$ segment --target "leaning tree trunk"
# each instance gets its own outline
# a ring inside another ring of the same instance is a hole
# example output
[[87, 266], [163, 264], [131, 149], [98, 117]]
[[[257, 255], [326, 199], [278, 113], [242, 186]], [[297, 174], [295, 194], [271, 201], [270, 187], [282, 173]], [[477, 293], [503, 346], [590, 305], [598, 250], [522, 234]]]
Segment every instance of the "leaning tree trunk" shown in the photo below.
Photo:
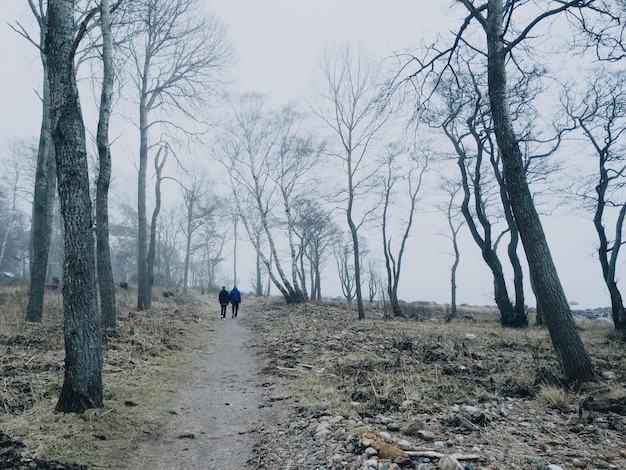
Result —
[[[44, 45], [40, 53], [43, 71], [42, 112], [42, 119], [36, 168], [32, 215], [30, 262], [30, 280], [29, 299], [26, 314], [27, 321], [40, 322], [43, 316], [43, 308], [47, 271], [52, 225], [52, 219], [56, 190], [56, 174], [53, 145], [50, 127], [50, 94], [48, 76], [48, 66]], [[44, 44], [47, 27], [45, 22], [41, 22], [41, 43]]]
[[108, 133], [112, 104], [113, 74], [112, 41], [109, 5], [109, 0], [101, 0], [100, 8], [101, 14], [101, 25], [103, 41], [103, 78], [97, 134], [97, 143], [99, 155], [99, 171], [97, 183], [96, 210], [97, 267], [100, 296], [101, 315], [103, 327], [114, 329], [116, 325], [115, 287], [111, 262], [109, 239], [108, 193], [111, 176], [111, 157]]
[[558, 358], [562, 365], [566, 379], [571, 382], [585, 382], [595, 378], [594, 368], [579, 335], [553, 261], [547, 242], [526, 178], [519, 141], [514, 131], [508, 101], [508, 93], [506, 81], [506, 53], [503, 42], [503, 0], [488, 0], [488, 13], [486, 23], [488, 54], [488, 80], [490, 104], [498, 146], [502, 152], [503, 172], [512, 208], [526, 255], [540, 305], [545, 315], [545, 320]]
[[55, 147], [59, 196], [64, 225], [64, 281], [63, 288], [65, 363], [64, 379], [56, 410], [63, 412], [83, 412], [88, 408], [103, 407], [102, 386], [102, 368], [101, 327], [98, 314], [95, 269], [94, 241], [85, 134], [74, 68], [75, 41], [74, 2], [66, 0], [48, 0], [48, 29], [46, 39], [46, 50], [48, 54], [51, 101], [51, 126]]

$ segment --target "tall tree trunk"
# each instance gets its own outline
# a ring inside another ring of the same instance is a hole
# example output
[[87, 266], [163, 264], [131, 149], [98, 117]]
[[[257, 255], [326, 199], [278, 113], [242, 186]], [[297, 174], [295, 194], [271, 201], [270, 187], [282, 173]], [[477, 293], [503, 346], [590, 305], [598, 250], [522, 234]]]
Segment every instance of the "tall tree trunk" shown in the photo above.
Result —
[[[349, 196], [347, 212], [347, 219], [352, 239], [353, 246], [354, 266], [355, 290], [357, 301], [357, 305], [358, 319], [361, 320], [365, 319], [364, 308], [362, 294], [360, 272], [360, 257], [358, 235], [357, 228], [352, 218], [352, 210], [354, 199], [354, 189], [352, 181], [352, 177], [351, 156], [348, 157], [348, 171], [349, 181], [348, 186]], [[347, 271], [345, 275], [349, 275]]]
[[472, 192], [470, 186], [468, 173], [465, 162], [466, 158], [464, 152], [459, 152], [457, 163], [461, 173], [462, 181], [463, 199], [461, 205], [461, 211], [466, 221], [473, 239], [481, 250], [481, 255], [492, 273], [494, 289], [494, 299], [501, 315], [501, 325], [506, 326], [512, 326], [509, 322], [514, 316], [514, 308], [509, 297], [502, 265], [492, 241], [492, 231], [491, 224], [482, 208], [484, 204], [480, 179], [481, 163], [482, 159], [479, 152], [476, 159], [475, 170], [476, 175], [473, 182], [474, 208], [484, 236], [480, 233], [469, 207]]
[[496, 152], [492, 152], [490, 158], [494, 173], [499, 186], [500, 197], [503, 206], [503, 210], [509, 231], [510, 240], [507, 249], [509, 260], [513, 269], [513, 278], [515, 298], [514, 309], [512, 313], [512, 317], [508, 319], [507, 324], [514, 327], [524, 327], [528, 326], [528, 320], [525, 305], [525, 301], [523, 281], [523, 269], [518, 255], [519, 233], [512, 210], [506, 186], [500, 168]]
[[101, 0], [100, 6], [103, 43], [103, 78], [97, 134], [97, 143], [99, 155], [99, 170], [97, 183], [96, 208], [97, 267], [100, 296], [100, 306], [103, 327], [114, 329], [116, 325], [115, 289], [111, 260], [109, 237], [108, 194], [111, 176], [111, 158], [108, 132], [112, 105], [113, 75], [112, 39], [109, 0]]
[[64, 318], [65, 359], [64, 379], [56, 410], [63, 412], [79, 412], [103, 406], [102, 383], [101, 325], [98, 313], [93, 228], [85, 134], [74, 68], [75, 40], [74, 2], [70, 0], [48, 0], [48, 31], [46, 37], [46, 48], [48, 52], [51, 105], [51, 126], [55, 147], [59, 196], [64, 225], [64, 244], [65, 250], [63, 296]]
[[[161, 191], [162, 175], [162, 171], [167, 160], [168, 152], [168, 148], [164, 147], [160, 147], [156, 154], [154, 162], [156, 178], [155, 185], [155, 205], [151, 219], [149, 243], [146, 258], [146, 291], [151, 293], [154, 283], [154, 268], [157, 242], [156, 238], [158, 217], [160, 212], [162, 197]], [[160, 158], [163, 151], [163, 159]]]
[[490, 103], [498, 145], [502, 153], [504, 176], [513, 211], [523, 244], [541, 308], [544, 313], [547, 326], [558, 358], [562, 364], [566, 379], [571, 382], [584, 382], [595, 378], [593, 366], [577, 330], [551, 255], [539, 216], [534, 205], [526, 177], [519, 141], [515, 133], [510, 113], [506, 80], [506, 54], [503, 41], [503, 0], [488, 0], [488, 12], [485, 28], [487, 36], [488, 56], [488, 79]]
[[[596, 187], [597, 199], [593, 222], [599, 239], [598, 256], [602, 271], [604, 280], [610, 295], [613, 321], [616, 329], [621, 330], [626, 330], [626, 313], [624, 309], [623, 300], [615, 278], [615, 272], [618, 256], [622, 241], [621, 235], [626, 208], [626, 204], [622, 205], [619, 212], [615, 228], [615, 239], [610, 247], [603, 222], [604, 214], [607, 204], [606, 195], [611, 179], [606, 164], [608, 153], [599, 151], [599, 178]], [[583, 126], [588, 136], [592, 134]]]
[[255, 265], [256, 271], [256, 286], [255, 291], [256, 295], [260, 297], [263, 296], [263, 292], [261, 264], [262, 263], [260, 253], [260, 237], [257, 233], [257, 246], [259, 247], [256, 251], [256, 261]]
[[[238, 234], [237, 230], [238, 226], [238, 220], [235, 216], [233, 223], [234, 234], [233, 239], [234, 244], [233, 253], [233, 283], [235, 286], [238, 284], [237, 269], [237, 249], [238, 251], [237, 242]], [[257, 263], [259, 261], [257, 255]], [[259, 269], [259, 264], [258, 267]]]
[[150, 308], [152, 295], [149, 287], [148, 268], [147, 264], [148, 248], [146, 195], [147, 166], [148, 152], [148, 112], [146, 102], [145, 94], [142, 92], [140, 107], [140, 142], [139, 159], [138, 182], [138, 212], [137, 261], [137, 278], [138, 286], [137, 309], [141, 311]]
[[457, 285], [456, 281], [457, 277], [457, 272], [460, 261], [460, 252], [458, 244], [458, 232], [459, 228], [455, 228], [452, 220], [451, 207], [453, 202], [451, 198], [448, 208], [447, 218], [450, 230], [451, 230], [451, 235], [454, 257], [454, 261], [451, 268], [451, 277], [450, 281], [451, 295], [451, 309], [449, 313], [446, 317], [446, 321], [450, 321], [457, 317]]
[[[40, 322], [43, 316], [43, 307], [51, 236], [54, 205], [56, 194], [56, 172], [53, 145], [50, 126], [50, 93], [48, 73], [48, 64], [44, 44], [41, 48], [40, 55], [43, 69], [42, 100], [42, 119], [36, 168], [32, 215], [30, 262], [30, 282], [29, 299], [26, 314], [27, 321]], [[45, 43], [47, 27], [45, 18], [40, 21], [41, 37], [41, 44]]]
[[189, 269], [191, 253], [192, 236], [193, 228], [193, 220], [195, 205], [196, 198], [195, 193], [189, 197], [187, 209], [187, 233], [185, 251], [184, 263], [183, 286], [183, 294], [187, 294]]

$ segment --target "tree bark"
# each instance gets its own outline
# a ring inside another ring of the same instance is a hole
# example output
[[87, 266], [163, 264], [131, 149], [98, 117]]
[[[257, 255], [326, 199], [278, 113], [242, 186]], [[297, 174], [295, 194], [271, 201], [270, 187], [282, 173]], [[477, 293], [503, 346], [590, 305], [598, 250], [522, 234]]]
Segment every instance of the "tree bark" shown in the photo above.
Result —
[[519, 230], [540, 305], [558, 358], [562, 364], [566, 379], [571, 382], [585, 382], [595, 378], [594, 368], [578, 333], [554, 264], [540, 220], [534, 204], [526, 179], [522, 156], [511, 118], [507, 95], [506, 54], [503, 41], [503, 24], [504, 16], [502, 0], [488, 0], [488, 13], [485, 26], [488, 51], [488, 79], [490, 103], [498, 145], [502, 153], [503, 172], [512, 208]]
[[48, 52], [51, 101], [51, 126], [55, 147], [59, 196], [64, 225], [64, 244], [65, 250], [63, 296], [65, 353], [65, 366], [64, 379], [56, 410], [63, 412], [79, 412], [103, 406], [102, 377], [101, 325], [98, 314], [93, 229], [85, 135], [74, 68], [74, 59], [77, 41], [74, 37], [74, 0], [48, 0], [48, 29], [46, 37], [46, 48]]

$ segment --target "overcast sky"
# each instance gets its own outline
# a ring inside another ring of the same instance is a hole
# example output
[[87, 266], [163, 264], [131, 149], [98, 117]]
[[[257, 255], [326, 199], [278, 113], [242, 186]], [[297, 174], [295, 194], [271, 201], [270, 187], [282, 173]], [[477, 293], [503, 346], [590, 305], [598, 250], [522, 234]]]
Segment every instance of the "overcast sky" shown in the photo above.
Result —
[[[300, 98], [300, 93], [324, 45], [349, 41], [361, 43], [380, 57], [386, 57], [406, 50], [419, 43], [423, 37], [432, 38], [435, 33], [446, 34], [461, 11], [448, 9], [450, 1], [401, 0], [217, 0], [205, 3], [224, 20], [236, 50], [237, 60], [234, 75], [241, 89], [269, 94], [272, 101], [278, 104]], [[40, 124], [40, 109], [36, 91], [40, 89], [40, 71], [39, 58], [35, 49], [5, 24], [19, 21], [30, 26], [32, 21], [25, 1], [0, 0], [0, 17], [4, 20], [0, 28], [0, 62], [4, 71], [0, 76], [0, 146], [11, 139], [37, 136]], [[601, 279], [600, 269], [594, 253], [595, 240], [591, 222], [574, 215], [559, 217], [544, 217], [544, 225], [568, 299], [585, 307], [605, 306], [610, 304]], [[449, 283], [451, 259], [449, 243], [441, 234], [445, 231], [444, 218], [427, 215], [425, 210], [417, 220], [409, 251], [406, 255], [400, 294], [406, 300], [431, 300], [443, 303], [449, 301]], [[476, 249], [465, 234], [458, 281], [459, 303], [492, 304], [492, 280]], [[340, 293], [337, 287], [322, 283], [323, 293], [336, 295]], [[527, 295], [532, 306], [532, 296], [529, 290]], [[246, 271], [240, 277], [249, 278]]]

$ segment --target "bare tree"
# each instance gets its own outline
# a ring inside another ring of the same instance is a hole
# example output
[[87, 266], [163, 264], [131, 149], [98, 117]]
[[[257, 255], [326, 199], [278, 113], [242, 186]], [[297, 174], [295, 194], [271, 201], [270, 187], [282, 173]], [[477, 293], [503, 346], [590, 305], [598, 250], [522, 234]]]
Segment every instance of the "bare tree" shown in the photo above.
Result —
[[16, 234], [25, 219], [22, 205], [26, 202], [30, 202], [29, 197], [31, 193], [27, 188], [32, 182], [30, 175], [30, 163], [37, 154], [37, 147], [27, 141], [17, 141], [10, 145], [9, 154], [2, 161], [4, 171], [0, 176], [0, 190], [2, 194], [0, 198], [5, 199], [4, 203], [6, 214], [3, 214], [0, 233], [0, 269], [7, 265], [6, 255], [11, 249], [9, 245], [10, 240], [16, 238]]
[[[565, 103], [567, 114], [574, 122], [574, 127], [580, 129], [590, 144], [597, 159], [597, 171], [595, 179], [592, 183], [595, 187], [595, 196], [588, 190], [583, 195], [584, 200], [590, 200], [594, 207], [594, 225], [599, 239], [598, 256], [605, 282], [610, 296], [615, 329], [626, 331], [626, 315], [621, 292], [618, 286], [616, 271], [620, 250], [623, 244], [623, 224], [626, 213], [626, 198], [623, 193], [626, 186], [626, 160], [624, 156], [626, 145], [626, 76], [623, 71], [612, 72], [606, 68], [600, 68], [594, 75], [585, 94], [579, 100], [572, 97]], [[607, 234], [606, 226], [611, 220], [614, 227], [612, 237]]]
[[450, 302], [451, 309], [446, 316], [446, 323], [457, 317], [457, 271], [460, 261], [460, 252], [458, 240], [458, 234], [465, 222], [464, 218], [458, 217], [462, 215], [458, 204], [455, 200], [461, 189], [461, 184], [447, 179], [442, 179], [442, 189], [446, 192], [447, 198], [446, 202], [440, 206], [446, 217], [449, 231], [448, 237], [452, 245], [452, 254], [454, 259], [450, 269], [451, 273], [450, 284], [451, 293]]
[[[484, 2], [469, 0], [457, 0], [463, 7], [467, 14], [449, 46], [436, 45], [428, 49], [425, 57], [414, 57], [417, 68], [410, 76], [421, 80], [410, 82], [422, 92], [427, 86], [438, 87], [447, 71], [454, 74], [453, 64], [462, 43], [486, 57], [486, 69], [489, 103], [495, 136], [502, 161], [503, 175], [511, 207], [526, 255], [539, 306], [545, 314], [545, 319], [557, 357], [562, 365], [565, 377], [570, 382], [583, 382], [595, 378], [594, 368], [579, 335], [553, 261], [536, 207], [529, 186], [519, 136], [515, 130], [507, 81], [509, 64], [514, 65], [523, 72], [522, 61], [512, 56], [514, 51], [521, 54], [529, 49], [531, 39], [542, 35], [536, 30], [561, 14], [586, 8], [592, 1], [505, 2], [501, 0], [488, 0]], [[537, 65], [537, 57], [527, 56], [530, 66]], [[477, 31], [477, 35], [470, 34]]]
[[292, 283], [296, 291], [300, 290], [299, 295], [307, 299], [305, 276], [303, 265], [298, 265], [298, 260], [303, 261], [304, 248], [302, 242], [297, 248], [295, 243], [297, 215], [292, 206], [296, 203], [298, 195], [304, 194], [314, 180], [309, 176], [315, 174], [314, 169], [319, 163], [324, 150], [324, 145], [315, 141], [312, 136], [305, 136], [301, 128], [304, 121], [304, 116], [292, 107], [285, 107], [278, 116], [278, 123], [280, 135], [276, 153], [270, 154], [270, 176], [279, 190], [286, 218], [285, 220], [291, 259]]
[[183, 199], [186, 211], [185, 212], [184, 222], [181, 226], [186, 241], [185, 248], [183, 283], [183, 293], [187, 294], [189, 275], [190, 263], [193, 253], [202, 246], [194, 243], [194, 235], [205, 223], [209, 223], [219, 208], [220, 200], [209, 191], [208, 177], [203, 171], [195, 172], [188, 183], [181, 183], [181, 190], [183, 194]]
[[[301, 259], [306, 258], [310, 271], [310, 300], [321, 301], [321, 274], [328, 257], [332, 255], [332, 246], [337, 235], [340, 231], [332, 217], [332, 213], [319, 206], [319, 201], [301, 197], [296, 200], [296, 217], [294, 229], [300, 241], [301, 252]], [[304, 265], [301, 270], [304, 279]]]
[[353, 251], [353, 243], [347, 242], [341, 237], [337, 237], [333, 246], [341, 289], [344, 297], [348, 303], [351, 303], [355, 295], [355, 284], [354, 267], [351, 262], [351, 259], [354, 259], [352, 251]]
[[[382, 235], [383, 249], [387, 279], [387, 292], [392, 311], [395, 316], [403, 316], [398, 299], [398, 288], [400, 280], [402, 262], [408, 238], [412, 227], [419, 193], [422, 186], [423, 177], [428, 167], [428, 159], [426, 155], [420, 159], [415, 152], [393, 144], [388, 150], [385, 165], [385, 177], [382, 183], [383, 194]], [[408, 201], [408, 209], [399, 231], [402, 238], [394, 254], [392, 239], [390, 232], [391, 219], [400, 219], [398, 207], [402, 207], [401, 200]], [[403, 181], [404, 179], [405, 187], [402, 196], [397, 194], [397, 188]]]
[[137, 307], [141, 310], [150, 307], [151, 299], [150, 276], [147, 263], [148, 249], [148, 232], [146, 206], [146, 186], [148, 155], [150, 150], [150, 131], [158, 126], [171, 134], [184, 131], [183, 124], [172, 119], [174, 113], [183, 119], [198, 122], [209, 103], [207, 99], [214, 94], [219, 72], [227, 64], [230, 54], [222, 24], [215, 18], [200, 14], [200, 3], [195, 0], [138, 0], [131, 3], [134, 14], [132, 39], [128, 43], [127, 53], [133, 69], [131, 78], [136, 88], [139, 107], [139, 127], [140, 134], [138, 182], [138, 292]]
[[[489, 111], [486, 107], [486, 101], [471, 69], [467, 74], [458, 73], [459, 80], [467, 79], [468, 83], [463, 90], [455, 90], [452, 80], [449, 88], [440, 90], [446, 105], [445, 119], [442, 128], [458, 155], [457, 164], [460, 171], [463, 197], [460, 207], [473, 239], [481, 251], [481, 255], [492, 273], [494, 290], [494, 298], [500, 312], [502, 326], [521, 326], [525, 323], [523, 291], [515, 296], [522, 299], [514, 306], [509, 296], [503, 265], [498, 252], [498, 245], [505, 233], [517, 234], [516, 228], [509, 225], [498, 235], [494, 234], [494, 224], [503, 212], [503, 205], [509, 206], [506, 191], [494, 175], [499, 175], [498, 165], [488, 165], [489, 161], [495, 162], [498, 150], [493, 139]], [[518, 321], [516, 313], [520, 308], [523, 318]]]
[[507, 59], [518, 45], [527, 40], [540, 23], [572, 8], [580, 8], [586, 3], [578, 0], [568, 2], [550, 1], [538, 15], [531, 17], [522, 28], [510, 28], [512, 18], [517, 18], [523, 5], [512, 2], [506, 4], [506, 10], [503, 0], [488, 0], [485, 4], [476, 5], [469, 0], [459, 0], [469, 13], [465, 24], [473, 19], [478, 22], [485, 35], [487, 46], [487, 70], [490, 105], [498, 147], [502, 155], [503, 173], [512, 208], [522, 241], [541, 309], [545, 312], [545, 320], [558, 357], [563, 367], [566, 379], [571, 382], [584, 382], [595, 378], [594, 368], [581, 340], [575, 324], [549, 249], [539, 216], [529, 189], [519, 139], [514, 129], [508, 97], [507, 80]]
[[622, 0], [594, 0], [583, 2], [579, 2], [581, 7], [588, 7], [598, 14], [592, 15], [587, 14], [587, 8], [569, 9], [570, 18], [577, 24], [580, 34], [575, 35], [575, 44], [587, 50], [592, 49], [595, 54], [595, 59], [615, 63], [623, 61], [626, 57], [626, 23], [624, 19], [626, 15], [626, 3]]
[[[280, 291], [288, 303], [299, 303], [306, 300], [298, 283], [297, 274], [296, 252], [293, 240], [293, 217], [290, 206], [293, 192], [304, 174], [299, 166], [290, 162], [288, 157], [299, 158], [298, 149], [293, 147], [294, 139], [290, 137], [295, 130], [296, 116], [287, 108], [278, 113], [268, 113], [263, 110], [264, 100], [260, 95], [245, 95], [234, 105], [232, 122], [228, 124], [216, 154], [219, 160], [227, 169], [238, 215], [272, 282]], [[281, 234], [286, 236], [289, 243], [289, 264], [292, 270], [290, 281], [283, 267], [276, 240]], [[266, 256], [258, 242], [266, 241], [269, 246], [270, 256]], [[255, 232], [255, 222], [259, 222], [263, 233], [260, 239]], [[284, 217], [274, 208], [283, 205]]]
[[370, 156], [370, 146], [373, 140], [387, 120], [384, 95], [381, 88], [381, 79], [380, 66], [361, 49], [355, 50], [346, 45], [340, 49], [326, 52], [320, 65], [320, 79], [317, 90], [320, 100], [319, 104], [311, 104], [312, 109], [337, 138], [339, 150], [333, 154], [339, 160], [346, 177], [345, 186], [341, 191], [339, 199], [345, 204], [345, 211], [353, 245], [352, 252], [354, 259], [354, 285], [357, 301], [358, 319], [365, 319], [361, 283], [361, 253], [359, 247], [359, 229], [372, 214], [378, 204], [366, 200], [365, 195], [368, 191], [379, 166]]
[[103, 407], [102, 382], [101, 325], [98, 313], [96, 280], [95, 249], [92, 231], [93, 226], [84, 127], [77, 86], [74, 63], [75, 55], [81, 35], [75, 36], [74, 2], [65, 0], [48, 0], [48, 27], [45, 40], [49, 70], [49, 78], [51, 102], [51, 126], [55, 147], [59, 195], [64, 223], [64, 245], [65, 249], [63, 291], [65, 354], [65, 368], [64, 379], [56, 410], [63, 412], [82, 412], [90, 408]]
[[379, 270], [379, 263], [371, 257], [368, 261], [368, 299], [370, 304], [373, 304], [379, 292], [379, 289], [383, 283], [381, 277]]
[[157, 244], [159, 251], [159, 257], [161, 269], [159, 271], [159, 285], [167, 287], [173, 287], [175, 283], [175, 279], [173, 275], [174, 265], [177, 261], [182, 243], [180, 235], [179, 218], [180, 212], [179, 208], [172, 208], [159, 215], [160, 222], [157, 225], [157, 229], [158, 237]]
[[[216, 269], [219, 265], [225, 259], [223, 253], [227, 238], [230, 232], [221, 222], [221, 217], [228, 216], [222, 211], [221, 201], [216, 201], [218, 206], [215, 211], [205, 213], [201, 231], [202, 240], [201, 247], [203, 253], [206, 270], [206, 280], [205, 284], [209, 292], [218, 288], [218, 282], [216, 276]], [[236, 276], [233, 284], [237, 284]]]

